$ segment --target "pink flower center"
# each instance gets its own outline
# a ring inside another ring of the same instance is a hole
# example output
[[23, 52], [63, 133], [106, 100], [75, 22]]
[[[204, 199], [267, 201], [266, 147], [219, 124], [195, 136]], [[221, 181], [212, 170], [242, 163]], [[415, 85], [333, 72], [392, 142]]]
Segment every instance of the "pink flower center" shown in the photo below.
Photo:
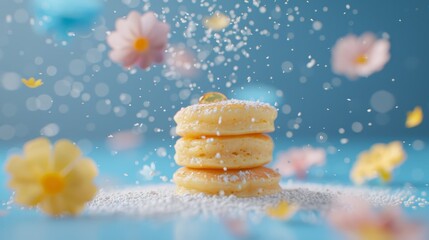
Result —
[[134, 49], [139, 52], [145, 52], [149, 47], [149, 40], [147, 38], [141, 37], [137, 39], [136, 39], [134, 43]]
[[55, 194], [60, 192], [64, 189], [65, 185], [65, 181], [63, 176], [58, 173], [54, 172], [50, 172], [52, 173], [47, 173], [41, 177], [41, 184], [43, 189], [46, 194]]
[[358, 55], [355, 59], [355, 63], [359, 64], [360, 65], [366, 64], [368, 62], [368, 58], [365, 54], [362, 54]]

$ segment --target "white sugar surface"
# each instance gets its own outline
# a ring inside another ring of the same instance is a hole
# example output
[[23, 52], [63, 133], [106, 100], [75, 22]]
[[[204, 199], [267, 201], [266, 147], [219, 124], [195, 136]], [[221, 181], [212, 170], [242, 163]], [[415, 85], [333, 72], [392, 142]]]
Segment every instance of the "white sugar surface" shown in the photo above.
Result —
[[260, 102], [256, 101], [251, 101], [243, 100], [232, 99], [228, 100], [222, 101], [217, 102], [201, 104], [197, 104], [191, 105], [185, 108], [181, 109], [184, 110], [188, 113], [196, 113], [198, 112], [207, 115], [213, 114], [213, 112], [214, 112], [221, 111], [219, 112], [227, 111], [231, 111], [231, 106], [234, 105], [241, 105], [246, 109], [266, 109], [270, 108], [274, 111], [278, 111], [274, 107], [267, 103]]
[[284, 200], [289, 202], [298, 204], [302, 210], [315, 210], [324, 211], [330, 209], [334, 200], [338, 197], [346, 196], [360, 198], [366, 200], [376, 206], [397, 206], [405, 203], [413, 196], [410, 190], [402, 189], [398, 190], [362, 188], [315, 184], [294, 183], [290, 182], [283, 185], [283, 191], [278, 194], [269, 196], [250, 198], [238, 198], [234, 196], [210, 196], [203, 194], [197, 194], [179, 195], [175, 193], [175, 186], [171, 184], [122, 188], [121, 189], [101, 190], [93, 201], [88, 205], [87, 212], [91, 215], [120, 215], [150, 218], [191, 217], [195, 216], [210, 217], [233, 217], [264, 216], [267, 207], [276, 205], [280, 201]]

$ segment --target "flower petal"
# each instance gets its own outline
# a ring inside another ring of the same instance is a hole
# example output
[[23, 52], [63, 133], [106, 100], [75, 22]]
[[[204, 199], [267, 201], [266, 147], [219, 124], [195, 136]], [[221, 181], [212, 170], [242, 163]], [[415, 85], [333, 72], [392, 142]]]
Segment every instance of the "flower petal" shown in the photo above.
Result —
[[121, 18], [116, 20], [116, 32], [117, 32], [125, 39], [130, 41], [136, 38], [138, 36], [134, 33], [137, 31], [131, 29], [131, 27], [128, 21], [128, 19], [123, 19]]
[[88, 183], [90, 184], [83, 184], [78, 187], [70, 188], [69, 188], [63, 193], [64, 197], [70, 200], [76, 201], [77, 202], [84, 203], [93, 199], [97, 192], [97, 186], [92, 183]]
[[145, 69], [149, 67], [151, 63], [151, 60], [148, 54], [144, 54], [146, 55], [141, 55], [139, 58], [137, 63], [140, 68]]
[[349, 79], [354, 80], [358, 76], [354, 62], [356, 58], [359, 54], [363, 53], [359, 39], [353, 35], [349, 35], [339, 40], [338, 40], [332, 50], [332, 67], [333, 71], [337, 74], [342, 74], [346, 75]]
[[134, 36], [141, 36], [142, 34], [141, 27], [141, 23], [140, 19], [143, 17], [136, 11], [131, 11], [128, 16], [127, 19], [128, 25], [129, 23], [129, 28], [133, 35]]
[[50, 157], [51, 146], [49, 140], [45, 138], [38, 138], [28, 142], [25, 144], [23, 149], [25, 158], [49, 159]]
[[43, 190], [40, 184], [35, 183], [33, 182], [34, 183], [21, 184], [17, 186], [16, 193], [14, 199], [15, 202], [22, 205], [31, 207], [36, 205], [42, 200], [43, 196]]
[[421, 124], [423, 120], [423, 111], [421, 107], [420, 106], [416, 106], [413, 110], [407, 113], [407, 117], [406, 119], [405, 126], [408, 128], [412, 128], [417, 126]]
[[364, 52], [370, 51], [373, 47], [374, 44], [377, 40], [376, 36], [373, 33], [367, 32], [363, 34], [359, 37], [359, 44], [360, 44], [362, 49], [360, 49]]
[[158, 21], [154, 13], [152, 12], [147, 12], [142, 16], [140, 20], [141, 24], [141, 36], [149, 36], [155, 25]]
[[81, 152], [78, 147], [74, 145], [71, 141], [63, 139], [56, 142], [54, 150], [54, 169], [58, 171], [64, 170], [67, 167], [74, 161], [80, 158], [81, 154]]
[[372, 65], [372, 70], [374, 71], [378, 71], [382, 70], [385, 64], [390, 60], [390, 56], [389, 52], [390, 48], [390, 44], [387, 40], [383, 39], [384, 40], [378, 40], [378, 41], [374, 43], [373, 47], [369, 53], [369, 61], [368, 65]]
[[73, 202], [61, 195], [53, 195], [45, 198], [40, 204], [40, 208], [46, 213], [53, 216], [58, 216], [64, 214], [68, 214], [75, 215], [79, 213], [83, 210], [84, 204], [85, 203], [79, 202], [80, 203]]
[[158, 22], [150, 33], [148, 37], [150, 41], [152, 49], [153, 48], [159, 49], [161, 48], [165, 48], [165, 47], [167, 43], [168, 34], [170, 30], [170, 28], [168, 24], [160, 22]]
[[[20, 170], [25, 169], [25, 165], [22, 163], [25, 163], [24, 159], [22, 159], [22, 157], [15, 155], [13, 156], [11, 156], [5, 165], [5, 169], [8, 173], [12, 175], [17, 174], [21, 173], [19, 172], [25, 172]], [[22, 174], [25, 175], [27, 174]]]
[[122, 63], [125, 59], [129, 58], [129, 56], [133, 54], [133, 51], [129, 49], [120, 49], [122, 50], [116, 49], [118, 50], [113, 50], [109, 52], [109, 56], [111, 60], [118, 63]]
[[152, 56], [153, 57], [153, 61], [156, 63], [161, 63], [164, 59], [164, 54], [163, 50], [157, 50], [159, 51], [155, 51]]
[[111, 34], [107, 36], [107, 42], [111, 48], [116, 49], [121, 49], [129, 47], [131, 43], [130, 40], [125, 39], [119, 32], [112, 32]]
[[40, 159], [33, 157], [28, 159], [24, 159], [19, 156], [13, 156], [6, 162], [6, 170], [11, 176], [11, 180], [8, 185], [12, 188], [15, 188], [11, 182], [32, 182], [37, 181], [41, 174], [47, 171], [49, 167], [48, 163], [48, 159]]
[[120, 63], [125, 67], [130, 67], [136, 63], [139, 57], [139, 54], [130, 49], [125, 49], [121, 50], [114, 50], [110, 52], [109, 53], [109, 57], [114, 61], [118, 63]]
[[73, 166], [73, 167], [68, 173], [65, 177], [66, 183], [66, 188], [73, 188], [73, 186], [75, 186], [79, 187], [80, 184], [83, 184], [88, 182], [92, 182], [92, 181], [98, 174], [98, 170], [95, 164], [92, 160], [88, 158], [83, 158], [85, 159], [78, 160]]

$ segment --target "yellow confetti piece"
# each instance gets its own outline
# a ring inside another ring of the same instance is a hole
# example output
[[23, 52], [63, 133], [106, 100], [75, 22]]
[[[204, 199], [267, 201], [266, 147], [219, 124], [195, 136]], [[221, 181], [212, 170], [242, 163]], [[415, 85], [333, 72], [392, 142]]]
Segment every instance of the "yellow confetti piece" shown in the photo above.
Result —
[[283, 220], [287, 220], [291, 218], [297, 211], [300, 208], [296, 205], [290, 204], [289, 203], [285, 201], [281, 201], [277, 206], [273, 207], [269, 207], [266, 211], [267, 215], [273, 218]]
[[417, 126], [420, 125], [423, 120], [423, 112], [421, 107], [420, 106], [416, 106], [413, 111], [407, 113], [407, 117], [405, 125], [408, 128], [412, 128]]
[[44, 84], [43, 83], [41, 79], [35, 80], [36, 79], [32, 77], [28, 79], [29, 80], [23, 78], [22, 81], [26, 87], [27, 86], [29, 88], [35, 88], [39, 87]]
[[225, 28], [229, 25], [230, 21], [229, 17], [221, 13], [217, 12], [212, 16], [204, 19], [204, 26], [209, 29], [216, 31], [219, 31]]
[[227, 98], [224, 94], [217, 92], [209, 92], [200, 97], [199, 102], [200, 104], [204, 104], [218, 102], [227, 100]]

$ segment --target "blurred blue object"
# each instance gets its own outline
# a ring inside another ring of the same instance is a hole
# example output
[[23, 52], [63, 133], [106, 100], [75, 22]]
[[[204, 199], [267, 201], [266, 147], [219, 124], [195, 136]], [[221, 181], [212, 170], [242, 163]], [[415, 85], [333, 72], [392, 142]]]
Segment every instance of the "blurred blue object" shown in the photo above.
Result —
[[53, 34], [57, 37], [62, 39], [67, 37], [70, 32], [74, 32], [88, 30], [92, 23], [97, 19], [100, 14], [102, 9], [102, 5], [100, 0], [35, 0], [33, 5], [36, 18], [36, 22], [35, 27], [38, 32]]

